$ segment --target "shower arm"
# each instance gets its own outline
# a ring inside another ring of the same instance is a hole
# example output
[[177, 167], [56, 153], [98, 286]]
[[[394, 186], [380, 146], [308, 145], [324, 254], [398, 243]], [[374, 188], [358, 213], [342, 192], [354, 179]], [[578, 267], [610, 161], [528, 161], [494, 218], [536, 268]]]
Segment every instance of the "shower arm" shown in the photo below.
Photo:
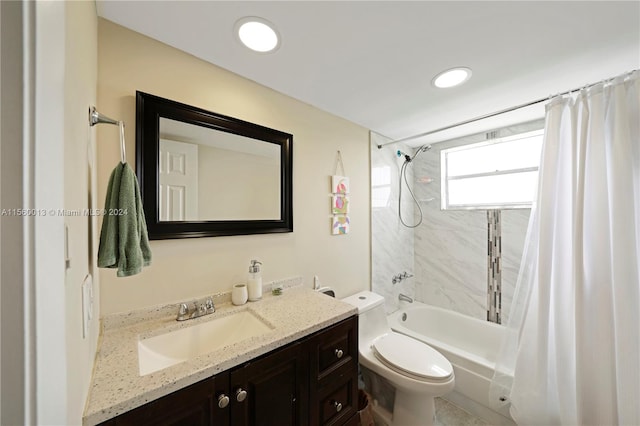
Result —
[[124, 122], [115, 120], [100, 113], [96, 109], [94, 105], [89, 108], [89, 120], [90, 126], [94, 126], [97, 124], [110, 124], [119, 126], [120, 132], [120, 141], [121, 159], [121, 163], [126, 163], [126, 151], [124, 135]]

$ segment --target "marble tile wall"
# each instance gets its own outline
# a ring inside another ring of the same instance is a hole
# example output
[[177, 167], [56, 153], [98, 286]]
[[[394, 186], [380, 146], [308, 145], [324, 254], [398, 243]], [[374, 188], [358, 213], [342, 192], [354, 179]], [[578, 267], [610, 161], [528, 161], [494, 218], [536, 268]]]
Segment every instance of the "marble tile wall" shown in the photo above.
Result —
[[516, 285], [524, 246], [530, 213], [530, 209], [520, 209], [516, 210], [503, 210], [501, 215], [502, 219], [502, 312], [502, 324], [506, 324], [508, 319], [511, 307], [511, 303]]
[[[441, 183], [440, 150], [484, 140], [484, 135], [474, 135], [469, 137], [437, 144], [429, 151], [418, 157], [414, 165], [415, 189], [418, 199], [435, 199], [423, 205], [425, 218], [423, 223], [415, 232], [416, 296], [419, 301], [449, 309], [484, 320], [487, 316], [487, 218], [485, 210], [441, 210]], [[530, 209], [502, 210], [502, 324], [507, 322], [525, 240]], [[499, 137], [540, 128], [540, 121], [501, 131]]]
[[[402, 226], [397, 216], [398, 177], [402, 160], [395, 155], [397, 148], [409, 153], [415, 150], [398, 144], [378, 150], [376, 144], [388, 140], [372, 132], [371, 166], [373, 183], [373, 170], [377, 167], [388, 167], [391, 171], [391, 190], [388, 204], [383, 207], [372, 207], [372, 289], [387, 298], [387, 311], [394, 311], [397, 307], [397, 295], [401, 292], [413, 296], [420, 301], [486, 320], [487, 314], [487, 218], [485, 210], [474, 210], [442, 211], [440, 203], [440, 151], [447, 148], [485, 140], [485, 134], [474, 135], [433, 145], [432, 149], [418, 156], [409, 169], [409, 176], [423, 212], [423, 224], [414, 230]], [[502, 210], [502, 323], [507, 322], [525, 240], [530, 209]], [[543, 128], [543, 120], [501, 129], [496, 136], [505, 136]], [[403, 213], [409, 214], [413, 209], [414, 220], [418, 220], [420, 214], [410, 198], [403, 193]], [[414, 273], [415, 277], [394, 286], [390, 283], [392, 276], [405, 270]]]
[[[398, 216], [399, 176], [400, 170], [403, 160], [397, 157], [396, 153], [398, 149], [408, 152], [409, 148], [401, 144], [396, 144], [378, 149], [376, 145], [389, 141], [384, 137], [372, 132], [371, 137], [372, 204], [372, 290], [384, 296], [386, 301], [385, 306], [387, 312], [396, 311], [398, 302], [398, 294], [402, 292], [412, 297], [415, 295], [415, 278], [410, 278], [393, 286], [391, 277], [403, 272], [414, 273], [414, 233], [412, 229], [404, 227], [400, 222]], [[406, 190], [403, 194], [403, 201], [402, 210], [404, 218], [413, 219], [413, 205], [405, 195]], [[410, 170], [407, 176], [409, 182], [413, 182], [413, 175]]]
[[424, 219], [421, 226], [416, 228], [414, 237], [417, 291], [416, 296], [417, 300], [463, 313], [481, 319], [486, 319], [487, 286], [487, 225], [486, 212], [478, 210], [457, 210], [441, 211], [440, 206], [440, 148], [436, 144], [432, 149], [421, 155], [414, 163], [414, 175], [417, 181], [415, 191], [417, 198], [423, 200], [434, 200], [422, 203]]

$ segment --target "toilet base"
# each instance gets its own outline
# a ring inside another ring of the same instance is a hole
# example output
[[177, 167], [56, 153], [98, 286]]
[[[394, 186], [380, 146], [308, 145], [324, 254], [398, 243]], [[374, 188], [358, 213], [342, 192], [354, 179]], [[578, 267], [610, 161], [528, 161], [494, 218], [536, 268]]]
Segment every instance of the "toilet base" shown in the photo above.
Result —
[[417, 394], [410, 392], [406, 392], [396, 389], [394, 408], [392, 419], [392, 426], [435, 426], [435, 408], [434, 397], [421, 394]]
[[382, 407], [383, 406], [375, 405], [372, 407], [374, 422], [375, 426], [392, 426], [392, 413]]

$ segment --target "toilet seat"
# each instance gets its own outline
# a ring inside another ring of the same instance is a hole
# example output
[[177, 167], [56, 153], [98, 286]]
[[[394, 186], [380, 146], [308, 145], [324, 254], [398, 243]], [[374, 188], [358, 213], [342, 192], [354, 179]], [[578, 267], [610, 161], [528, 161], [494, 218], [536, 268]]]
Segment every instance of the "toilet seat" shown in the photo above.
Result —
[[442, 382], [450, 380], [453, 374], [453, 369], [449, 361], [441, 354], [426, 344], [410, 337], [395, 332], [391, 332], [383, 335], [374, 340], [372, 344], [372, 349], [376, 358], [389, 368], [401, 374], [423, 381]]

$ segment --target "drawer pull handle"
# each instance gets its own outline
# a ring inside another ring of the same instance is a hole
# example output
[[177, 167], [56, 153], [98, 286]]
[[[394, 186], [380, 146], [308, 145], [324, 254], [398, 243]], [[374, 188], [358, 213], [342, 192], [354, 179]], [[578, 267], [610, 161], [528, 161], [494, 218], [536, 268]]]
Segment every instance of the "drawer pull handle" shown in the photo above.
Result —
[[334, 407], [337, 413], [341, 411], [343, 407], [341, 403], [337, 401], [334, 401]]
[[335, 349], [334, 354], [335, 352], [335, 356], [339, 359], [342, 358], [344, 354], [343, 350], [339, 349]]
[[237, 402], [242, 402], [246, 399], [247, 395], [247, 392], [241, 388], [238, 388], [236, 391], [236, 398]]
[[230, 400], [228, 396], [224, 394], [220, 394], [218, 398], [218, 407], [222, 409], [227, 407], [229, 404]]

